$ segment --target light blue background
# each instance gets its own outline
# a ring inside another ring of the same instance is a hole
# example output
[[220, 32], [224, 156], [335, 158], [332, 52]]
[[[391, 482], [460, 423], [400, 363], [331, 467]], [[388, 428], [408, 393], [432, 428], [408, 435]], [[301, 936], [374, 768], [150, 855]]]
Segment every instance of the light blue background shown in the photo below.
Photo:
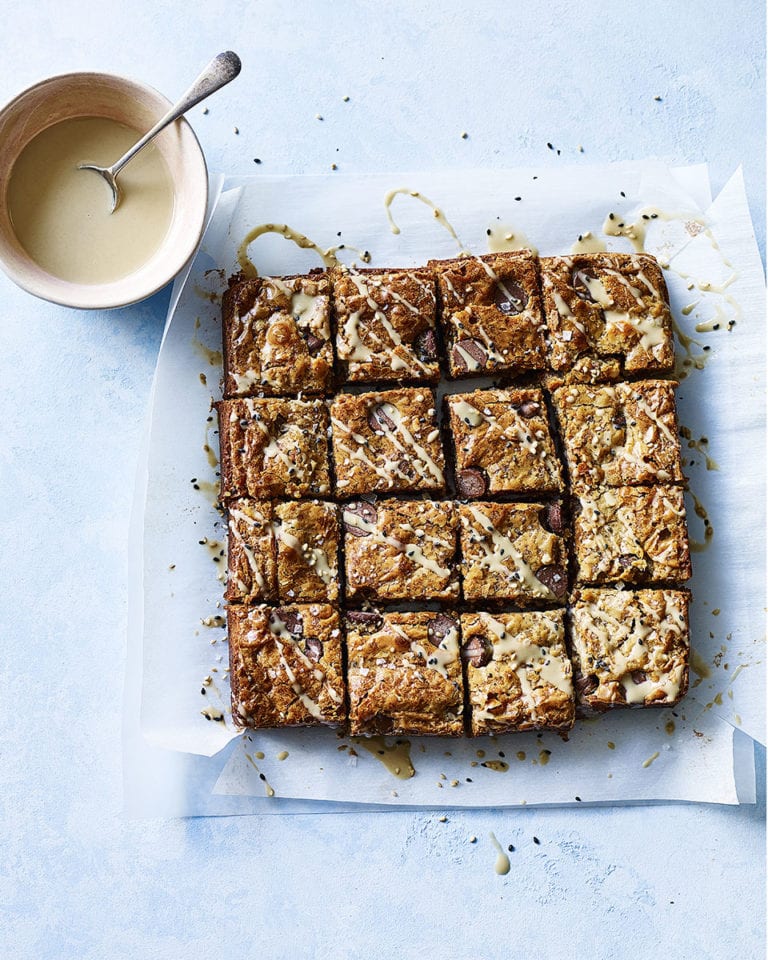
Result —
[[[3, 955], [12, 958], [412, 958], [567, 958], [586, 953], [602, 958], [754, 958], [763, 956], [765, 791], [754, 808], [687, 806], [451, 813], [443, 824], [433, 812], [126, 822], [121, 817], [120, 715], [125, 651], [127, 530], [136, 459], [169, 292], [128, 310], [87, 314], [40, 303], [0, 276], [0, 394], [2, 401], [0, 552], [5, 596], [0, 647], [4, 682], [0, 731], [0, 924]], [[191, 116], [212, 170], [235, 174], [324, 173], [334, 161], [347, 172], [465, 166], [576, 163], [655, 156], [674, 163], [710, 161], [715, 190], [743, 162], [756, 228], [764, 244], [764, 14], [761, 2], [476, 3], [202, 2], [133, 4], [4, 0], [0, 100], [47, 74], [76, 69], [99, 69], [139, 77], [174, 98], [214, 52], [235, 48], [245, 64], [241, 79]], [[497, 877], [488, 831], [516, 847], [509, 876]]]

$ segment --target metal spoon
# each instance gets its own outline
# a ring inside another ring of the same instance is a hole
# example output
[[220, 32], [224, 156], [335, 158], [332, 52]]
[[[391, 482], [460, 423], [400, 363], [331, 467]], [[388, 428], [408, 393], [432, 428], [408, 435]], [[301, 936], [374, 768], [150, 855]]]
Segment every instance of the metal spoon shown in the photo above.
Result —
[[241, 60], [233, 51], [226, 51], [216, 56], [208, 65], [178, 102], [141, 139], [110, 167], [103, 167], [93, 164], [79, 164], [79, 169], [92, 171], [100, 175], [110, 187], [112, 198], [110, 213], [114, 212], [121, 200], [121, 194], [116, 178], [123, 167], [161, 131], [195, 105], [231, 81], [241, 72]]

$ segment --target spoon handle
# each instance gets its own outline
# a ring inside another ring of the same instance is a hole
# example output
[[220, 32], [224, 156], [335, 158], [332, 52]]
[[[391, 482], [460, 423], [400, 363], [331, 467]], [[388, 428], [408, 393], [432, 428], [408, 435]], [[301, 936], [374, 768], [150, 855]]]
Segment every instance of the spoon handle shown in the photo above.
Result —
[[143, 137], [109, 168], [113, 176], [117, 175], [121, 169], [163, 129], [201, 101], [231, 81], [241, 72], [241, 60], [233, 51], [226, 51], [216, 56], [201, 73], [192, 85], [174, 106]]

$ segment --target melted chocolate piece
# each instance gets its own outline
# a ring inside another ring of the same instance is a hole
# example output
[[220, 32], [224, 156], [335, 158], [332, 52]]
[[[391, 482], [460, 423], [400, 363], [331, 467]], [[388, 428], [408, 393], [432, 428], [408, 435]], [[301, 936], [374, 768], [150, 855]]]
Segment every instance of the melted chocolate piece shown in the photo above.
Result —
[[460, 495], [467, 498], [474, 499], [481, 497], [485, 494], [487, 487], [486, 479], [484, 474], [480, 469], [472, 468], [465, 468], [457, 473], [456, 480], [457, 489]]
[[275, 609], [276, 616], [284, 623], [286, 628], [293, 637], [300, 637], [303, 635], [303, 622], [301, 614], [297, 611], [284, 607], [279, 607]]
[[305, 653], [308, 659], [312, 660], [314, 662], [318, 662], [322, 659], [324, 647], [322, 642], [319, 638], [311, 637], [305, 640]]
[[384, 412], [383, 405], [377, 404], [372, 407], [368, 412], [367, 420], [369, 425], [374, 432], [386, 431], [395, 429], [395, 424], [388, 415]]
[[458, 625], [456, 621], [452, 618], [443, 614], [439, 614], [434, 619], [430, 620], [427, 626], [427, 636], [429, 641], [434, 647], [439, 647], [450, 631], [456, 629]]
[[593, 674], [588, 675], [581, 675], [576, 678], [574, 683], [576, 691], [583, 697], [589, 696], [597, 690], [599, 683], [597, 676]]
[[462, 656], [468, 663], [477, 668], [485, 666], [493, 659], [493, 648], [490, 640], [484, 636], [475, 635], [462, 646]]
[[539, 414], [541, 411], [541, 406], [539, 402], [532, 400], [526, 400], [517, 408], [519, 413], [523, 418], [528, 419]]
[[347, 611], [346, 617], [349, 622], [354, 625], [371, 631], [381, 628], [383, 621], [381, 615], [375, 611]]
[[565, 595], [567, 588], [567, 578], [564, 569], [557, 565], [547, 565], [538, 569], [535, 574], [536, 578], [550, 590], [559, 600]]
[[646, 672], [643, 670], [635, 670], [631, 672], [631, 677], [633, 681], [637, 686], [647, 681], [648, 678]]
[[356, 502], [345, 506], [343, 510], [343, 524], [345, 530], [351, 535], [357, 537], [362, 537], [369, 536], [371, 532], [361, 529], [348, 521], [344, 518], [348, 512], [359, 517], [367, 523], [375, 524], [377, 517], [377, 509], [373, 504], [364, 502]]
[[325, 341], [311, 333], [306, 333], [306, 340], [308, 351], [311, 356], [316, 356], [320, 351], [325, 343]]
[[520, 285], [513, 280], [504, 279], [499, 282], [494, 282], [492, 297], [494, 303], [502, 313], [509, 315], [521, 313], [528, 304], [528, 296]]
[[554, 534], [559, 535], [563, 533], [565, 524], [563, 505], [559, 500], [551, 503], [539, 513], [539, 521], [543, 528]]
[[587, 285], [586, 280], [592, 280], [596, 279], [580, 268], [575, 268], [572, 273], [571, 281], [571, 285], [579, 298], [585, 301], [592, 302], [596, 302], [593, 297]]
[[437, 358], [437, 347], [435, 331], [430, 328], [419, 334], [414, 341], [414, 350], [421, 361], [427, 363], [434, 362]]
[[487, 360], [487, 354], [481, 343], [474, 339], [463, 339], [456, 342], [452, 350], [452, 358], [455, 366], [462, 372], [469, 372], [469, 366], [464, 354], [469, 355], [478, 365], [482, 369], [485, 365]]

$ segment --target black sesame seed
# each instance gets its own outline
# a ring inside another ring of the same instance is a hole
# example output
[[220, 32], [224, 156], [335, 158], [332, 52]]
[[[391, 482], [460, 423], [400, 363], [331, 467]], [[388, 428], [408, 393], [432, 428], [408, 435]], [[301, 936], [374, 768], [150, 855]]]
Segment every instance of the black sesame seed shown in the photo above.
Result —
[[554, 150], [553, 144], [549, 142], [547, 142], [547, 148], [551, 150]]
[[263, 781], [267, 780], [266, 779], [265, 775], [263, 773], [259, 773], [259, 778]]
[[507, 849], [508, 849], [509, 852], [514, 852], [515, 850], [515, 848], [513, 844], [509, 844]]
[[262, 162], [260, 158], [254, 158], [254, 163], [259, 164]]
[[533, 840], [534, 844], [539, 845], [540, 845], [541, 841], [535, 836], [534, 835]]

